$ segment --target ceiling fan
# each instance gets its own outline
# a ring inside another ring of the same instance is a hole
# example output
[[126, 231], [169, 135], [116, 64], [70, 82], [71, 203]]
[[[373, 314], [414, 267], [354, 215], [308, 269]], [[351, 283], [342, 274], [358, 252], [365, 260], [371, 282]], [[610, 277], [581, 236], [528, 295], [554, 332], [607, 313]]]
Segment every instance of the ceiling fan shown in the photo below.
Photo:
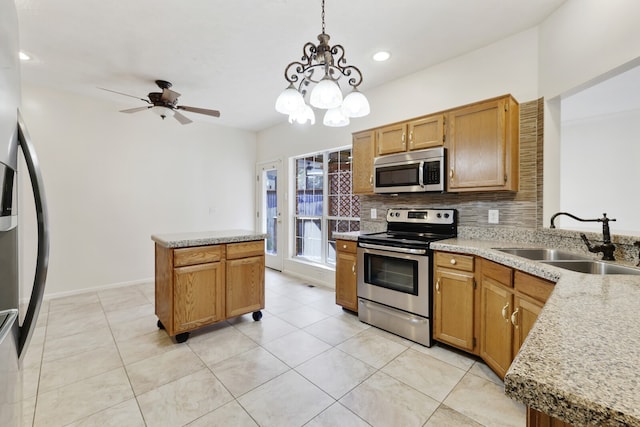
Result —
[[152, 109], [159, 114], [163, 120], [167, 115], [171, 115], [182, 124], [188, 124], [193, 122], [189, 118], [182, 114], [176, 110], [180, 110], [217, 117], [220, 117], [220, 112], [216, 110], [192, 107], [180, 105], [176, 105], [181, 94], [170, 89], [173, 85], [169, 82], [164, 80], [156, 80], [155, 82], [163, 92], [150, 92], [147, 99], [132, 95], [127, 94], [104, 88], [98, 88], [103, 90], [138, 99], [150, 104], [145, 106], [122, 110], [119, 112], [128, 113], [133, 113], [148, 109]]

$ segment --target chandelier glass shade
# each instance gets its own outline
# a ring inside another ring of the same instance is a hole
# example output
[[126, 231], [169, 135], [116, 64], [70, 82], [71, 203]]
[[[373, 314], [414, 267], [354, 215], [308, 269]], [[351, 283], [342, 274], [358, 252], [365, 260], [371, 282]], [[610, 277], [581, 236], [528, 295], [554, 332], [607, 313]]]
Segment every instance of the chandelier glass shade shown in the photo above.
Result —
[[[325, 33], [324, 10], [324, 0], [322, 0], [322, 32], [318, 37], [318, 45], [308, 41], [303, 47], [303, 54], [300, 61], [294, 61], [285, 68], [285, 79], [289, 82], [289, 86], [280, 94], [276, 101], [276, 111], [289, 116], [289, 122], [304, 123], [308, 121], [315, 124], [315, 115], [311, 107], [327, 110], [322, 123], [327, 126], [345, 126], [349, 124], [349, 117], [365, 117], [370, 111], [368, 100], [357, 88], [362, 82], [362, 75], [359, 69], [352, 65], [347, 65], [345, 57], [345, 49], [340, 45], [329, 46], [330, 36]], [[347, 96], [343, 96], [340, 82], [353, 88]], [[304, 100], [309, 92], [309, 104]]]

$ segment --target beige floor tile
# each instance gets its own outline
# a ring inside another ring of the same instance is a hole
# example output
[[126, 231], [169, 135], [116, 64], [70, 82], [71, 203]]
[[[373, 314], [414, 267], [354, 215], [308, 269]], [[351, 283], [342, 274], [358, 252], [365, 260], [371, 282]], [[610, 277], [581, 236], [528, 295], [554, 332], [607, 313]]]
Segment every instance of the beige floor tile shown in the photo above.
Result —
[[381, 368], [408, 348], [403, 345], [399, 344], [371, 331], [373, 329], [368, 329], [339, 345], [337, 348], [355, 357], [376, 368]]
[[491, 381], [467, 373], [446, 399], [443, 403], [451, 408], [484, 425], [499, 427], [526, 426], [525, 414], [526, 410], [524, 406], [508, 398], [504, 393], [503, 387]]
[[290, 324], [269, 313], [265, 313], [265, 314], [261, 321], [257, 322], [244, 320], [240, 323], [234, 323], [233, 325], [240, 331], [256, 342], [261, 345], [297, 330], [297, 328]]
[[130, 286], [126, 286], [100, 291], [98, 292], [98, 296], [105, 312], [117, 310], [116, 311], [128, 308], [133, 308], [137, 306], [144, 306], [149, 305], [149, 301], [145, 295], [137, 289], [137, 287], [129, 285]]
[[272, 291], [265, 291], [265, 310], [271, 313], [276, 314], [297, 309], [301, 306], [299, 302], [285, 296]]
[[491, 381], [497, 384], [502, 387], [504, 387], [504, 383], [484, 362], [480, 361], [476, 361], [469, 371], [469, 373], [473, 374], [480, 377]]
[[89, 304], [99, 303], [99, 299], [96, 292], [87, 292], [65, 297], [55, 298], [48, 301], [49, 310], [48, 308], [49, 315], [59, 312], [64, 312], [79, 307], [83, 307]]
[[183, 426], [216, 409], [233, 400], [230, 394], [208, 369], [202, 369], [192, 374], [152, 390], [137, 397], [140, 407], [148, 427], [154, 427]]
[[105, 310], [105, 314], [110, 324], [117, 324], [117, 323], [129, 321], [141, 318], [147, 316], [151, 316], [155, 314], [155, 305], [150, 303], [146, 303], [142, 305], [137, 305], [133, 307], [123, 308], [118, 307], [118, 308], [109, 311]]
[[328, 318], [330, 316], [325, 313], [307, 306], [303, 306], [292, 310], [278, 313], [277, 316], [287, 322], [299, 328], [303, 328], [324, 319]]
[[129, 399], [129, 400], [109, 408], [76, 422], [72, 423], [67, 427], [141, 427], [145, 427], [145, 423], [137, 403], [136, 399]]
[[44, 426], [49, 427], [62, 426], [78, 420], [133, 398], [133, 392], [123, 367], [44, 393], [39, 394], [36, 409], [34, 427]]
[[239, 398], [238, 401], [259, 425], [264, 427], [275, 426], [273, 427], [301, 426], [313, 418], [333, 403], [333, 399], [313, 384], [294, 371], [289, 371]]
[[194, 373], [205, 367], [201, 360], [193, 353], [189, 347], [184, 345], [176, 345], [175, 349], [163, 353], [157, 356], [151, 357], [126, 366], [127, 373], [136, 396], [140, 395], [170, 382]]
[[22, 403], [22, 422], [21, 427], [32, 427], [34, 419], [36, 402], [35, 394], [32, 396], [27, 398], [23, 398]]
[[472, 356], [457, 350], [435, 342], [432, 347], [428, 347], [415, 343], [410, 347], [415, 350], [433, 357], [464, 370], [467, 371], [471, 368], [477, 359]]
[[440, 402], [445, 398], [461, 379], [465, 375], [465, 371], [427, 355], [419, 352], [412, 349], [408, 349], [392, 361], [381, 370], [383, 372], [395, 378]]
[[129, 320], [110, 324], [111, 330], [116, 342], [127, 340], [154, 332], [158, 331], [157, 322], [158, 320], [154, 313]]
[[103, 327], [93, 330], [82, 331], [73, 335], [69, 335], [55, 339], [48, 339], [45, 343], [42, 358], [46, 362], [68, 357], [75, 354], [92, 350], [105, 345], [113, 345], [114, 343], [111, 331], [106, 324]]
[[233, 395], [237, 397], [286, 372], [289, 368], [287, 365], [264, 349], [260, 347], [254, 350], [250, 350], [235, 357], [222, 361], [210, 367], [216, 376]]
[[461, 414], [445, 405], [440, 405], [433, 415], [429, 419], [424, 427], [483, 427], [483, 425], [478, 423], [462, 414]]
[[39, 384], [39, 394], [60, 387], [122, 367], [122, 361], [115, 345], [107, 342], [105, 346], [97, 347], [92, 350], [70, 355], [64, 358], [47, 361], [43, 361]]
[[313, 324], [305, 328], [304, 330], [314, 336], [334, 346], [343, 342], [368, 328], [366, 324], [360, 322], [356, 323], [344, 320], [339, 317], [330, 317]]
[[338, 402], [336, 402], [305, 425], [305, 427], [334, 427], [338, 426], [343, 427], [368, 427], [370, 425]]
[[39, 367], [24, 369], [22, 370], [23, 382], [22, 386], [23, 390], [22, 394], [24, 398], [36, 397], [38, 390], [40, 376], [41, 372], [41, 368]]
[[187, 342], [188, 346], [204, 361], [204, 363], [210, 366], [229, 358], [253, 349], [257, 348], [258, 344], [229, 324], [224, 323], [222, 327], [214, 330], [210, 330], [205, 333], [196, 336], [192, 336]]
[[334, 398], [339, 399], [346, 393], [357, 386], [374, 373], [376, 369], [369, 365], [339, 350], [334, 348], [317, 356], [297, 367], [296, 370], [302, 375]]
[[323, 341], [302, 330], [299, 330], [269, 342], [262, 346], [292, 368], [319, 354], [331, 348], [331, 346]]
[[47, 324], [46, 339], [55, 339], [66, 336], [97, 329], [102, 328], [108, 325], [107, 320], [100, 304], [98, 303], [93, 303], [83, 307], [75, 307], [67, 311], [61, 311], [49, 314], [49, 319]]
[[403, 383], [379, 371], [341, 399], [341, 403], [373, 426], [389, 427], [406, 426], [404, 427], [422, 426], [435, 411], [439, 405], [438, 402]]
[[150, 357], [157, 356], [165, 352], [173, 350], [180, 345], [175, 343], [163, 330], [156, 329], [155, 331], [147, 334], [134, 337], [127, 340], [123, 340], [116, 342], [125, 365], [129, 365], [139, 361]]
[[259, 426], [255, 422], [241, 406], [235, 400], [199, 418], [186, 427], [207, 427], [218, 426], [241, 427], [255, 427]]

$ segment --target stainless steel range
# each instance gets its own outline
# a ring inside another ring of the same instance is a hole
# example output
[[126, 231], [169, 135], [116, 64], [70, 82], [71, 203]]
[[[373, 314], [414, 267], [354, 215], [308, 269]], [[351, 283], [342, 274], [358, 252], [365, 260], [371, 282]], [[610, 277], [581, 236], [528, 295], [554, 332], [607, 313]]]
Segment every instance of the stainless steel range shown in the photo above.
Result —
[[387, 232], [361, 235], [358, 239], [357, 259], [357, 278], [358, 312], [359, 320], [429, 347], [432, 343], [431, 319], [432, 315], [432, 262], [430, 242], [457, 236], [457, 211], [453, 209], [440, 209], [418, 208], [416, 209], [389, 209], [387, 213]]

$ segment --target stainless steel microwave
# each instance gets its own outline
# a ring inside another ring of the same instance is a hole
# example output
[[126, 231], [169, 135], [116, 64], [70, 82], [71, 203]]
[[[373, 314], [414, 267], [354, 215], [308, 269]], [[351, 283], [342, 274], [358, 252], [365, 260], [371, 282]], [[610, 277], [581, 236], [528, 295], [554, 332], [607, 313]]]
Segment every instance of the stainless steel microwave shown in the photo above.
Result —
[[382, 156], [374, 159], [374, 193], [434, 192], [445, 192], [445, 147], [437, 147], [421, 150]]

